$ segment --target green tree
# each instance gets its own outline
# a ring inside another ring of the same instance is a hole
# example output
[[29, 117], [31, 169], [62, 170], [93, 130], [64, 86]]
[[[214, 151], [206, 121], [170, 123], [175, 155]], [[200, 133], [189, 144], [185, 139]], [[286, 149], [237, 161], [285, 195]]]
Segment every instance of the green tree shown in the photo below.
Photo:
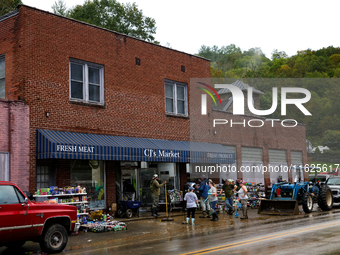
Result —
[[0, 16], [2, 16], [12, 11], [16, 10], [18, 5], [22, 4], [22, 1], [20, 0], [0, 0]]
[[316, 56], [314, 54], [308, 62], [309, 67], [311, 72], [317, 71], [321, 73], [322, 72], [326, 71], [327, 67], [326, 68], [325, 58], [321, 56], [318, 57]]
[[303, 57], [300, 57], [296, 59], [295, 63], [294, 68], [296, 71], [295, 70], [295, 74], [294, 76], [298, 78], [303, 77], [305, 77], [305, 73], [307, 72], [309, 68], [307, 63], [306, 62]]
[[210, 67], [211, 78], [222, 78], [223, 76], [223, 74], [221, 70], [216, 69], [212, 67]]
[[314, 152], [318, 154], [321, 154], [321, 152], [319, 148], [317, 146]]
[[326, 130], [324, 134], [323, 139], [324, 142], [329, 148], [334, 149], [339, 149], [340, 147], [340, 131], [338, 130]]
[[69, 17], [108, 29], [151, 42], [158, 43], [155, 39], [154, 35], [156, 32], [156, 23], [154, 19], [149, 17], [144, 16], [142, 10], [139, 10], [136, 4], [134, 3], [121, 4], [115, 0], [88, 0], [82, 5], [78, 5], [69, 11]]
[[57, 0], [59, 1], [55, 1], [54, 5], [52, 7], [53, 12], [56, 14], [58, 14], [64, 16], [68, 16], [68, 11], [66, 5], [63, 0]]
[[289, 56], [285, 53], [287, 52], [281, 51], [276, 50], [278, 49], [274, 49], [272, 53], [272, 60], [277, 59], [279, 59], [284, 58], [284, 59], [288, 57]]
[[334, 54], [330, 56], [329, 61], [330, 59], [329, 63], [330, 61], [329, 65], [334, 68], [334, 67], [336, 68], [340, 63], [340, 54]]

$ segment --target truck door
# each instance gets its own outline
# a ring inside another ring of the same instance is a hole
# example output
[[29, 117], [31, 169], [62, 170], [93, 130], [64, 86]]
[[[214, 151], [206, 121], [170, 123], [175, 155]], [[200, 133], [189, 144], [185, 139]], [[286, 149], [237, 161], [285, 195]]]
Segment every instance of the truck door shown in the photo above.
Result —
[[31, 231], [31, 225], [27, 225], [26, 218], [28, 207], [29, 205], [24, 202], [24, 196], [17, 189], [17, 188], [11, 185], [0, 185], [0, 240], [3, 242], [18, 240], [27, 236], [27, 233]]

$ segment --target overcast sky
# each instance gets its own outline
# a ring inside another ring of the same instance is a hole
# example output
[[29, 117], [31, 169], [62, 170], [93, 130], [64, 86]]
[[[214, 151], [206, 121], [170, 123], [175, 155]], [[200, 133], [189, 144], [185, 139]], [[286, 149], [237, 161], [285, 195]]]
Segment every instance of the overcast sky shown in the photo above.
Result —
[[[338, 0], [313, 1], [297, 0], [292, 1], [254, 0], [233, 1], [223, 0], [174, 0], [170, 1], [152, 0], [137, 0], [133, 1], [117, 0], [122, 3], [135, 2], [145, 15], [155, 19], [157, 28], [156, 39], [162, 45], [170, 45], [171, 48], [193, 54], [198, 53], [199, 48], [203, 45], [210, 46], [216, 45], [219, 47], [234, 44], [244, 50], [259, 46], [269, 59], [274, 48], [286, 52], [289, 56], [295, 55], [298, 50], [304, 50], [308, 48], [315, 50], [329, 46], [340, 47], [340, 34], [338, 30]], [[25, 5], [52, 12], [51, 7], [56, 0], [22, 0]], [[84, 0], [64, 0], [68, 8], [84, 3]]]

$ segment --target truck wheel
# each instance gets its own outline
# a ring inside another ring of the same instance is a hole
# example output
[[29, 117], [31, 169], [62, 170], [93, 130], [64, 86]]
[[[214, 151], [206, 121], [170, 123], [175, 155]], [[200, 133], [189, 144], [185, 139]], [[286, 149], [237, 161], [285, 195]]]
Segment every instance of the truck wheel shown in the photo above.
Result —
[[305, 213], [311, 213], [313, 209], [313, 199], [310, 193], [309, 192], [305, 192], [303, 196], [303, 200], [302, 203], [303, 209]]
[[58, 253], [63, 251], [67, 244], [68, 240], [68, 235], [66, 230], [62, 225], [58, 224], [54, 224], [54, 225], [49, 226], [46, 231], [45, 230], [43, 234], [40, 242], [40, 246], [43, 251], [47, 253]]
[[10, 249], [16, 248], [16, 249], [20, 248], [24, 245], [26, 241], [14, 241], [12, 242], [6, 243], [5, 246]]
[[328, 185], [325, 185], [321, 187], [318, 197], [318, 204], [320, 208], [324, 211], [328, 211], [332, 209], [333, 203], [333, 198], [331, 190]]

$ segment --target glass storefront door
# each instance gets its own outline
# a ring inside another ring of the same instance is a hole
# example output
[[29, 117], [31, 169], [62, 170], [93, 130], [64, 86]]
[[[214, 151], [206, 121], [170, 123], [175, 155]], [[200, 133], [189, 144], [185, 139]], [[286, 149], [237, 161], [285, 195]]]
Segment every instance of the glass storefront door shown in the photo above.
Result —
[[[152, 179], [154, 174], [157, 174], [159, 177], [158, 181], [161, 185], [165, 180], [167, 183], [167, 190], [179, 189], [179, 172], [177, 168], [177, 163], [150, 163], [148, 168], [143, 168], [139, 169], [140, 196], [143, 203], [143, 205], [150, 204], [152, 203], [150, 183]], [[165, 203], [165, 190], [163, 186], [160, 191], [160, 203]]]
[[140, 191], [140, 195], [141, 199], [143, 205], [152, 204], [151, 191], [150, 183], [154, 174], [158, 174], [158, 172], [156, 168], [152, 168], [150, 169], [146, 168], [144, 169], [140, 169], [139, 172]]
[[[117, 200], [129, 200], [142, 201], [142, 206], [146, 206], [152, 203], [150, 183], [155, 173], [159, 176], [159, 183], [162, 184], [165, 180], [167, 183], [167, 190], [179, 189], [179, 171], [176, 163], [139, 162], [121, 162], [121, 177], [117, 177], [117, 181], [119, 184], [119, 188], [117, 188]], [[165, 190], [162, 186], [160, 193], [160, 203], [165, 203]]]

